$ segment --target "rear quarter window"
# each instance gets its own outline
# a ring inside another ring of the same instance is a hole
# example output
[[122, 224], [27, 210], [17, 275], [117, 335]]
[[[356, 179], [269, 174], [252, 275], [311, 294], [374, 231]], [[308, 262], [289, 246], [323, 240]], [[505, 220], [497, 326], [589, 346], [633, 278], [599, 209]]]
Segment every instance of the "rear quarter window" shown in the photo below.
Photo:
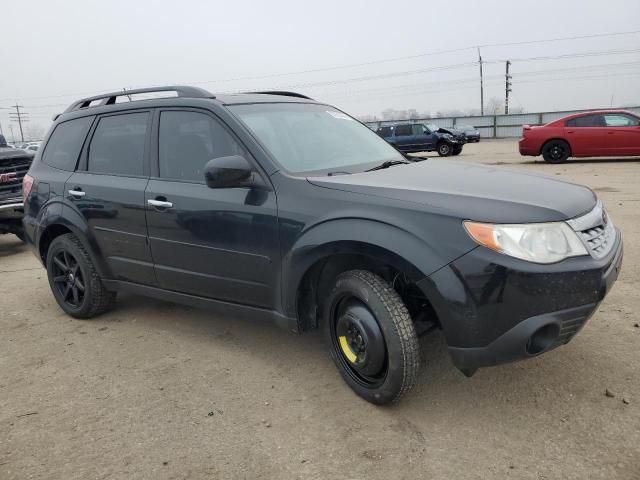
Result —
[[94, 118], [95, 117], [91, 116], [71, 120], [58, 124], [49, 139], [44, 149], [41, 161], [50, 166], [62, 170], [71, 171], [75, 170], [79, 155], [86, 136]]

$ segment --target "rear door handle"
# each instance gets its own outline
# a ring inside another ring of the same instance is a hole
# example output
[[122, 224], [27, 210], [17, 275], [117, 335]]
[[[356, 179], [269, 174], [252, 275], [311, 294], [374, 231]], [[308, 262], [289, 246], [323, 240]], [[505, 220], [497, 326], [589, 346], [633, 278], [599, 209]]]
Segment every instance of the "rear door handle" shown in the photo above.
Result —
[[68, 190], [69, 195], [73, 196], [71, 197], [79, 198], [84, 197], [86, 194], [87, 193], [83, 191], [78, 189], [74, 189], [72, 190]]
[[165, 201], [161, 200], [152, 199], [148, 199], [147, 202], [150, 205], [157, 208], [172, 208], [173, 206], [172, 202]]
[[572, 134], [575, 132], [573, 131], [567, 131], [568, 134]]
[[616, 132], [611, 131], [606, 132], [610, 135], [612, 135]]

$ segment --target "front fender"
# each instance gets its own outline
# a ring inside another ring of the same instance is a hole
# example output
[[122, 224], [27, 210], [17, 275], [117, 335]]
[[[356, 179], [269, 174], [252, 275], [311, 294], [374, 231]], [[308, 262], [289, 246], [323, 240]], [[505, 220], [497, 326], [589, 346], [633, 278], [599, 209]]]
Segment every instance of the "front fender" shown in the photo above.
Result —
[[298, 289], [305, 273], [317, 262], [332, 255], [348, 253], [363, 254], [377, 259], [405, 273], [414, 283], [445, 265], [448, 261], [440, 257], [437, 252], [417, 236], [388, 223], [362, 219], [347, 218], [326, 221], [312, 227], [304, 232], [283, 257], [282, 271], [283, 287], [282, 291], [284, 311], [290, 316], [296, 316], [296, 302]]

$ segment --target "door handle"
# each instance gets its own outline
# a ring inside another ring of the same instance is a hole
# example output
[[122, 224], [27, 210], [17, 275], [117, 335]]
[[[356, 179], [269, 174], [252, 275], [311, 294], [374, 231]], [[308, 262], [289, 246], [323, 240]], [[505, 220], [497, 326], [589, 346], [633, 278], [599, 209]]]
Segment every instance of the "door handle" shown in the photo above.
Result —
[[572, 134], [575, 132], [573, 131], [567, 131], [568, 134]]
[[81, 190], [68, 190], [69, 195], [73, 196], [71, 197], [79, 198], [84, 197], [86, 194], [87, 193]]
[[165, 201], [161, 200], [152, 199], [148, 199], [147, 202], [150, 205], [157, 208], [172, 208], [173, 206], [172, 202]]
[[611, 131], [606, 132], [610, 135], [612, 135], [616, 132]]

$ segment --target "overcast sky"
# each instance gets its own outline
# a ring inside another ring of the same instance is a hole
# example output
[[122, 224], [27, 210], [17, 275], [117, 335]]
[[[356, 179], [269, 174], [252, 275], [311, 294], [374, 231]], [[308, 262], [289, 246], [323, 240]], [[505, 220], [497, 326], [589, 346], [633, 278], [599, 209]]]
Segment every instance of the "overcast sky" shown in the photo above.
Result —
[[[3, 58], [0, 73], [0, 107], [7, 107], [17, 100], [30, 114], [31, 123], [47, 128], [52, 115], [80, 96], [131, 87], [181, 83], [199, 85], [213, 92], [285, 88], [305, 93], [357, 115], [376, 114], [387, 108], [435, 111], [479, 108], [477, 52], [472, 46], [640, 30], [640, 0], [538, 0], [534, 1], [458, 0], [453, 2], [411, 1], [288, 0], [254, 1], [173, 0], [169, 1], [20, 0], [3, 3], [0, 49]], [[504, 60], [512, 58], [513, 88], [512, 104], [532, 112], [544, 110], [640, 105], [640, 33], [575, 40], [482, 48], [486, 76], [485, 99], [504, 97]], [[1, 109], [0, 122], [6, 135], [9, 130], [8, 110]], [[554, 57], [581, 53], [589, 56], [530, 60], [534, 57]], [[442, 54], [427, 54], [455, 49], [459, 51]]]

